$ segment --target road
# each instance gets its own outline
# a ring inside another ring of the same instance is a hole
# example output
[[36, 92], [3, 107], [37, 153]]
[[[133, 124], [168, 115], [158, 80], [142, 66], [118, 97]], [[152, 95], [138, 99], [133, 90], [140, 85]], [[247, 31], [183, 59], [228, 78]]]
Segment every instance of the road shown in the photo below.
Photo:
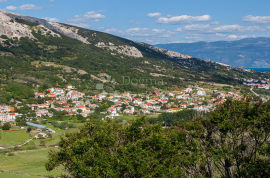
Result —
[[253, 91], [253, 88], [251, 86], [250, 90], [254, 95], [261, 98], [263, 102], [267, 102], [268, 100], [263, 97], [260, 96], [260, 95]]

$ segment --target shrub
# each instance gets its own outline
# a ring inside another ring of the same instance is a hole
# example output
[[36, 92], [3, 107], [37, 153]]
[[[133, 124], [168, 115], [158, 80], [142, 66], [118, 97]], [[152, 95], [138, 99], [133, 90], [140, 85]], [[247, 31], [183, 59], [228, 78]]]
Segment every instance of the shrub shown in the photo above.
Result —
[[15, 154], [10, 152], [9, 154], [8, 152], [8, 156], [14, 156]]

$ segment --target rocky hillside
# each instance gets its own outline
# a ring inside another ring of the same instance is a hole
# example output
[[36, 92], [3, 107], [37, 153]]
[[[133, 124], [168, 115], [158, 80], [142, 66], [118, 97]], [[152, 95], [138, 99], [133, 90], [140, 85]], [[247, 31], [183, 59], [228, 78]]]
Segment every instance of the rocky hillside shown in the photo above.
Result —
[[210, 59], [212, 61], [218, 62], [233, 66], [245, 68], [270, 68], [270, 52], [269, 54], [270, 46], [270, 38], [260, 37], [262, 38], [248, 38], [236, 41], [229, 41], [207, 42], [185, 43], [162, 44], [156, 45], [158, 47], [190, 55], [198, 58], [205, 59]]
[[[257, 78], [264, 78], [269, 76], [262, 73], [224, 65], [218, 63], [206, 61], [172, 51], [156, 47], [143, 43], [129, 40], [101, 32], [81, 28], [65, 24], [48, 22], [46, 20], [5, 12], [0, 12], [0, 83], [4, 84], [15, 83], [13, 82], [28, 84], [35, 86], [64, 86], [68, 84], [73, 84], [83, 91], [92, 91], [96, 90], [96, 84], [104, 81], [99, 78], [111, 76], [115, 82], [105, 82], [104, 86], [106, 90], [120, 90], [127, 91], [134, 90], [139, 92], [159, 88], [168, 89], [174, 87], [179, 87], [200, 81], [222, 83], [238, 84], [234, 77]], [[151, 79], [155, 83], [147, 83], [146, 81]]]

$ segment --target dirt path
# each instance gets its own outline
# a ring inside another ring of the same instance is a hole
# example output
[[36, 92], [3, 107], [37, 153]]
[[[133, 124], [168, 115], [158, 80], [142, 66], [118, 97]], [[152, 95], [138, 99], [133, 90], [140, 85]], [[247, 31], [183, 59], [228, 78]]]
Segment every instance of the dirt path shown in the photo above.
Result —
[[27, 153], [34, 152], [42, 150], [46, 150], [56, 148], [59, 146], [54, 146], [56, 147], [51, 147], [43, 148], [36, 150], [24, 150], [22, 151], [10, 152], [15, 154], [18, 153]]

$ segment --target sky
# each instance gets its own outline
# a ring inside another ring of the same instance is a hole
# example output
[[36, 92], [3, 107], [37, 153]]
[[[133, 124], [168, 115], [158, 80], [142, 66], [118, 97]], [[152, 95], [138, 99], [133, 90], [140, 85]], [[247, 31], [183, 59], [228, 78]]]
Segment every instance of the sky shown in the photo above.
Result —
[[48, 21], [65, 23], [85, 28], [104, 32], [130, 39], [135, 41], [144, 42], [150, 44], [181, 43], [204, 41], [218, 41], [222, 40], [229, 41], [253, 37], [270, 37], [270, 0], [173, 0], [80, 0], [0, 0], [0, 10], [45, 19]]

